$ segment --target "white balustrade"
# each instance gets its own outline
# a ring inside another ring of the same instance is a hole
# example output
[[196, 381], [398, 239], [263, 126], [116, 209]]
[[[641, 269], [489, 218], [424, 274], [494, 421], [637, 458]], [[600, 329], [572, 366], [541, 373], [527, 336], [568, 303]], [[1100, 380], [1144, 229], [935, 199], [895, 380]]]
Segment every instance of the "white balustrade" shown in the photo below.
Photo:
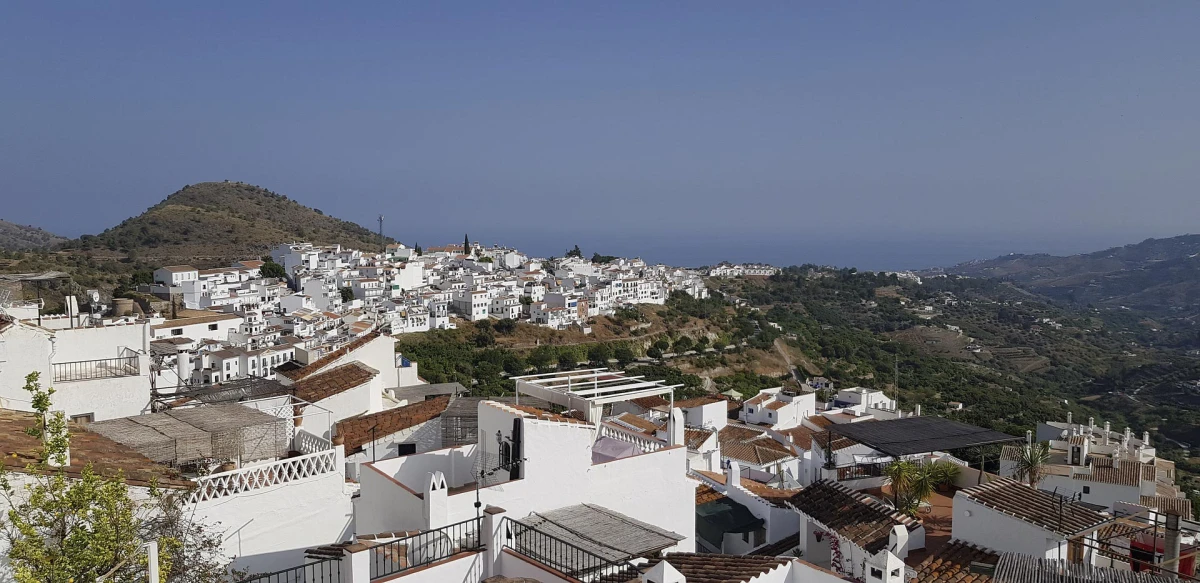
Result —
[[294, 441], [294, 446], [296, 450], [303, 454], [309, 454], [332, 449], [332, 443], [322, 437], [313, 434], [302, 429], [297, 429]]
[[601, 429], [602, 435], [614, 439], [632, 444], [636, 446], [644, 453], [648, 453], [659, 450], [666, 446], [666, 443], [660, 440], [644, 436], [630, 430], [626, 430], [622, 428], [609, 424], [602, 424]]
[[331, 472], [339, 472], [343, 470], [337, 467], [337, 455], [335, 450], [330, 449], [306, 455], [202, 477], [195, 479], [196, 487], [189, 493], [188, 501], [192, 503], [203, 502], [250, 491], [261, 489]]

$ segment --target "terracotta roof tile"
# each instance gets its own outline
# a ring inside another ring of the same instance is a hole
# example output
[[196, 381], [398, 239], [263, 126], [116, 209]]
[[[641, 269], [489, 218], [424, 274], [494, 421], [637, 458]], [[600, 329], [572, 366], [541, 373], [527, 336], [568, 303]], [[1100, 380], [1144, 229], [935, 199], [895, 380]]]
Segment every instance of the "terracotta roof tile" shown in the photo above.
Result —
[[744, 404], [755, 405], [761, 404], [771, 397], [771, 395], [767, 393], [759, 393], [759, 394], [745, 401]]
[[713, 501], [726, 497], [723, 493], [717, 491], [707, 484], [701, 484], [697, 486], [695, 500], [697, 506]]
[[916, 577], [910, 580], [915, 583], [989, 583], [994, 579], [989, 575], [970, 572], [971, 563], [976, 562], [995, 565], [999, 557], [995, 552], [961, 541], [954, 541], [947, 544], [921, 562], [916, 568]]
[[674, 406], [678, 408], [692, 408], [719, 402], [723, 400], [719, 398], [710, 396], [703, 396], [677, 401], [675, 401]]
[[816, 432], [809, 428], [802, 426], [797, 427], [781, 431], [780, 433], [791, 440], [793, 444], [802, 449], [807, 450], [811, 450], [813, 438]]
[[[684, 576], [689, 583], [736, 583], [747, 582], [787, 564], [791, 559], [775, 557], [748, 555], [732, 555], [685, 553], [672, 553], [661, 559], [667, 562]], [[657, 564], [659, 560], [652, 560], [643, 567], [648, 570]]]
[[1068, 536], [1087, 531], [1104, 523], [1105, 519], [1104, 515], [1077, 504], [1060, 504], [1059, 496], [1038, 490], [1006, 478], [998, 478], [990, 482], [960, 491], [956, 494], [992, 509], [1058, 534]]
[[381, 335], [378, 331], [359, 338], [326, 355], [318, 360], [296, 369], [288, 370], [278, 369], [278, 374], [294, 381], [299, 381], [319, 371], [344, 356], [360, 348]]
[[234, 314], [214, 313], [210, 315], [206, 315], [166, 320], [163, 323], [150, 326], [152, 330], [159, 330], [193, 325], [210, 323], [242, 318]]
[[[112, 477], [120, 471], [128, 484], [145, 486], [154, 481], [164, 487], [188, 487], [193, 484], [168, 467], [154, 462], [133, 448], [92, 431], [77, 423], [68, 423], [71, 464], [65, 470], [66, 476], [79, 477], [81, 470], [90, 464], [97, 473]], [[26, 429], [35, 425], [37, 421], [35, 414], [4, 409], [0, 409], [0, 450], [5, 468], [10, 471], [25, 472], [26, 466], [39, 462], [38, 452], [42, 446], [41, 441], [25, 433]]]
[[336, 425], [336, 435], [343, 437], [347, 454], [358, 451], [366, 444], [372, 442], [372, 436], [377, 439], [408, 429], [429, 421], [441, 415], [445, 410], [450, 401], [450, 396], [446, 395], [371, 414], [358, 416], [340, 421]]
[[296, 397], [310, 403], [315, 403], [321, 400], [360, 386], [371, 381], [379, 372], [359, 362], [357, 361], [336, 367], [330, 370], [301, 380], [291, 387]]
[[659, 429], [659, 425], [639, 416], [626, 412], [614, 418], [614, 421], [640, 432], [650, 435], [654, 435]]
[[644, 409], [651, 409], [657, 407], [665, 407], [669, 405], [669, 401], [663, 397], [658, 395], [629, 400], [630, 402]]
[[1189, 520], [1192, 515], [1192, 506], [1191, 501], [1187, 498], [1156, 496], [1140, 496], [1140, 505], [1158, 510], [1165, 513], [1175, 513]]
[[778, 410], [782, 408], [788, 404], [783, 401], [776, 400], [769, 403], [764, 407], [771, 410]]
[[887, 548], [893, 527], [901, 524], [907, 528], [916, 525], [912, 520], [859, 493], [852, 491], [843, 484], [822, 480], [806, 487], [788, 499], [787, 503], [801, 512], [850, 540], [871, 554]]
[[586, 421], [576, 418], [554, 413], [537, 408], [523, 405], [508, 404], [503, 406], [505, 406], [522, 412], [536, 419], [559, 422], [577, 424], [590, 425]]
[[815, 415], [806, 419], [812, 424], [821, 429], [827, 429], [835, 424], [834, 422], [822, 415]]
[[688, 449], [697, 450], [713, 435], [714, 431], [706, 429], [689, 428], [685, 428], [684, 433], [684, 440]]

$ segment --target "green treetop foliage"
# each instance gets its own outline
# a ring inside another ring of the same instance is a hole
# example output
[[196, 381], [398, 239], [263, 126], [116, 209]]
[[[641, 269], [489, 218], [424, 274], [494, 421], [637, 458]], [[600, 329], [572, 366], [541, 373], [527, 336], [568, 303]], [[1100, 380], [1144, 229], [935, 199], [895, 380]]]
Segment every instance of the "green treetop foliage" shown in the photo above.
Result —
[[572, 258], [583, 258], [583, 253], [579, 246], [575, 245], [572, 249], [567, 251], [565, 257]]
[[602, 255], [598, 253], [594, 253], [591, 259], [591, 263], [604, 264], [610, 263], [616, 260], [620, 257], [608, 255]]
[[141, 549], [144, 543], [155, 540], [159, 547], [159, 565], [161, 580], [168, 583], [220, 583], [228, 580], [227, 564], [220, 553], [221, 537], [190, 521], [180, 498], [151, 485], [148, 498], [135, 500], [121, 475], [103, 476], [89, 464], [79, 470], [77, 478], [64, 471], [69, 464], [69, 435], [62, 411], [51, 411], [53, 388], [41, 389], [37, 371], [26, 376], [26, 388], [39, 421], [26, 432], [44, 442], [37, 461], [18, 476], [0, 467], [0, 493], [9, 508], [0, 521], [0, 536], [9, 547], [8, 559], [13, 579], [18, 583], [89, 583], [103, 578], [109, 582], [132, 583], [144, 581], [147, 556]]
[[344, 287], [339, 289], [340, 296], [343, 302], [350, 302], [354, 300], [354, 295], [353, 291], [351, 287]]
[[464, 239], [463, 254], [466, 255], [471, 255], [472, 247], [470, 241], [469, 235], [464, 235]]
[[287, 274], [283, 266], [267, 258], [260, 269], [261, 277], [268, 278], [287, 279]]

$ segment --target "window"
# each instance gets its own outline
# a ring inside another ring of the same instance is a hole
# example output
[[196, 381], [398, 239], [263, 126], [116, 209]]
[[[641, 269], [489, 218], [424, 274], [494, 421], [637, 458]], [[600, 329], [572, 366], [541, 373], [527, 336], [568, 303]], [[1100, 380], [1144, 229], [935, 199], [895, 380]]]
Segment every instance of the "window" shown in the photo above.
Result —
[[171, 330], [171, 335], [174, 336], [182, 336], [183, 332], [183, 328], [176, 328]]
[[208, 326], [208, 330], [213, 331], [219, 330], [218, 329], [218, 324], [214, 323], [215, 324], [211, 324]]
[[1090, 486], [1083, 486], [1083, 494], [1090, 494]]
[[224, 369], [226, 372], [230, 371], [230, 364], [232, 364], [228, 361], [227, 360], [224, 364]]
[[750, 532], [745, 532], [743, 533], [742, 534], [742, 538], [743, 542], [749, 544], [750, 542], [750, 536], [751, 536]]
[[870, 570], [871, 578], [879, 580], [883, 580], [884, 575], [883, 570], [875, 567], [871, 567]]
[[747, 410], [748, 413], [753, 414], [754, 412], [754, 408], [752, 407], [748, 407]]
[[88, 414], [74, 415], [70, 417], [70, 421], [75, 423], [86, 424], [92, 423], [94, 420], [94, 413], [86, 413]]

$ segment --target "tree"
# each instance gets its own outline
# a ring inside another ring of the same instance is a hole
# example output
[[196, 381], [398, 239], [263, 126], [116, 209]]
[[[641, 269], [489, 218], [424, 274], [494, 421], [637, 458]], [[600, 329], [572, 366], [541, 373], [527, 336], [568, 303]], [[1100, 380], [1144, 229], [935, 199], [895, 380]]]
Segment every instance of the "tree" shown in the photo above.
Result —
[[495, 323], [494, 328], [496, 332], [502, 335], [509, 335], [515, 332], [517, 328], [517, 322], [510, 318], [502, 318]]
[[151, 485], [148, 500], [135, 501], [121, 475], [103, 477], [89, 464], [80, 470], [77, 477], [67, 475], [69, 436], [63, 412], [51, 412], [52, 388], [42, 389], [37, 371], [27, 376], [25, 385], [38, 419], [25, 433], [43, 441], [38, 462], [27, 467], [20, 484], [0, 467], [0, 494], [10, 507], [0, 521], [0, 535], [9, 546], [8, 560], [16, 583], [67, 583], [96, 581], [102, 574], [108, 581], [124, 583], [144, 581], [146, 556], [140, 549], [145, 541], [158, 542], [160, 579], [168, 583], [219, 583], [227, 580], [226, 565], [220, 553], [221, 537], [190, 521], [179, 497]]
[[607, 344], [595, 344], [588, 349], [588, 358], [590, 362], [598, 364], [606, 364], [610, 357], [612, 359], [612, 352]]
[[463, 254], [468, 256], [471, 255], [472, 248], [469, 237], [468, 235], [464, 235], [464, 239]]
[[636, 356], [630, 347], [623, 346], [616, 349], [613, 353], [619, 364], [623, 367], [633, 362], [636, 358]]
[[565, 257], [572, 258], [583, 258], [583, 253], [578, 245], [575, 245], [573, 249], [567, 251]]
[[651, 358], [658, 359], [662, 357], [663, 353], [657, 346], [653, 346], [646, 350], [646, 355]]
[[528, 364], [536, 368], [539, 372], [543, 372], [547, 370], [551, 363], [555, 362], [556, 355], [551, 347], [542, 345], [531, 351], [527, 359]]
[[270, 278], [287, 279], [287, 274], [283, 266], [271, 260], [266, 260], [260, 269], [260, 275], [265, 278]]
[[900, 501], [901, 493], [905, 491], [916, 473], [916, 467], [912, 462], [904, 460], [896, 460], [886, 465], [882, 470], [883, 476], [887, 483], [891, 485], [894, 506], [900, 508]]
[[424, 255], [423, 254], [423, 249], [418, 242], [414, 246], [414, 253], [418, 256]]
[[687, 336], [682, 336], [674, 342], [673, 348], [675, 353], [682, 353], [690, 350], [693, 346], [693, 340]]
[[1019, 480], [1027, 481], [1030, 486], [1035, 488], [1044, 476], [1046, 468], [1050, 460], [1049, 443], [1042, 442], [1027, 445], [1018, 449], [1013, 469], [1015, 477]]
[[340, 295], [343, 302], [350, 302], [354, 300], [354, 294], [352, 288], [348, 287], [344, 287], [339, 289]]

